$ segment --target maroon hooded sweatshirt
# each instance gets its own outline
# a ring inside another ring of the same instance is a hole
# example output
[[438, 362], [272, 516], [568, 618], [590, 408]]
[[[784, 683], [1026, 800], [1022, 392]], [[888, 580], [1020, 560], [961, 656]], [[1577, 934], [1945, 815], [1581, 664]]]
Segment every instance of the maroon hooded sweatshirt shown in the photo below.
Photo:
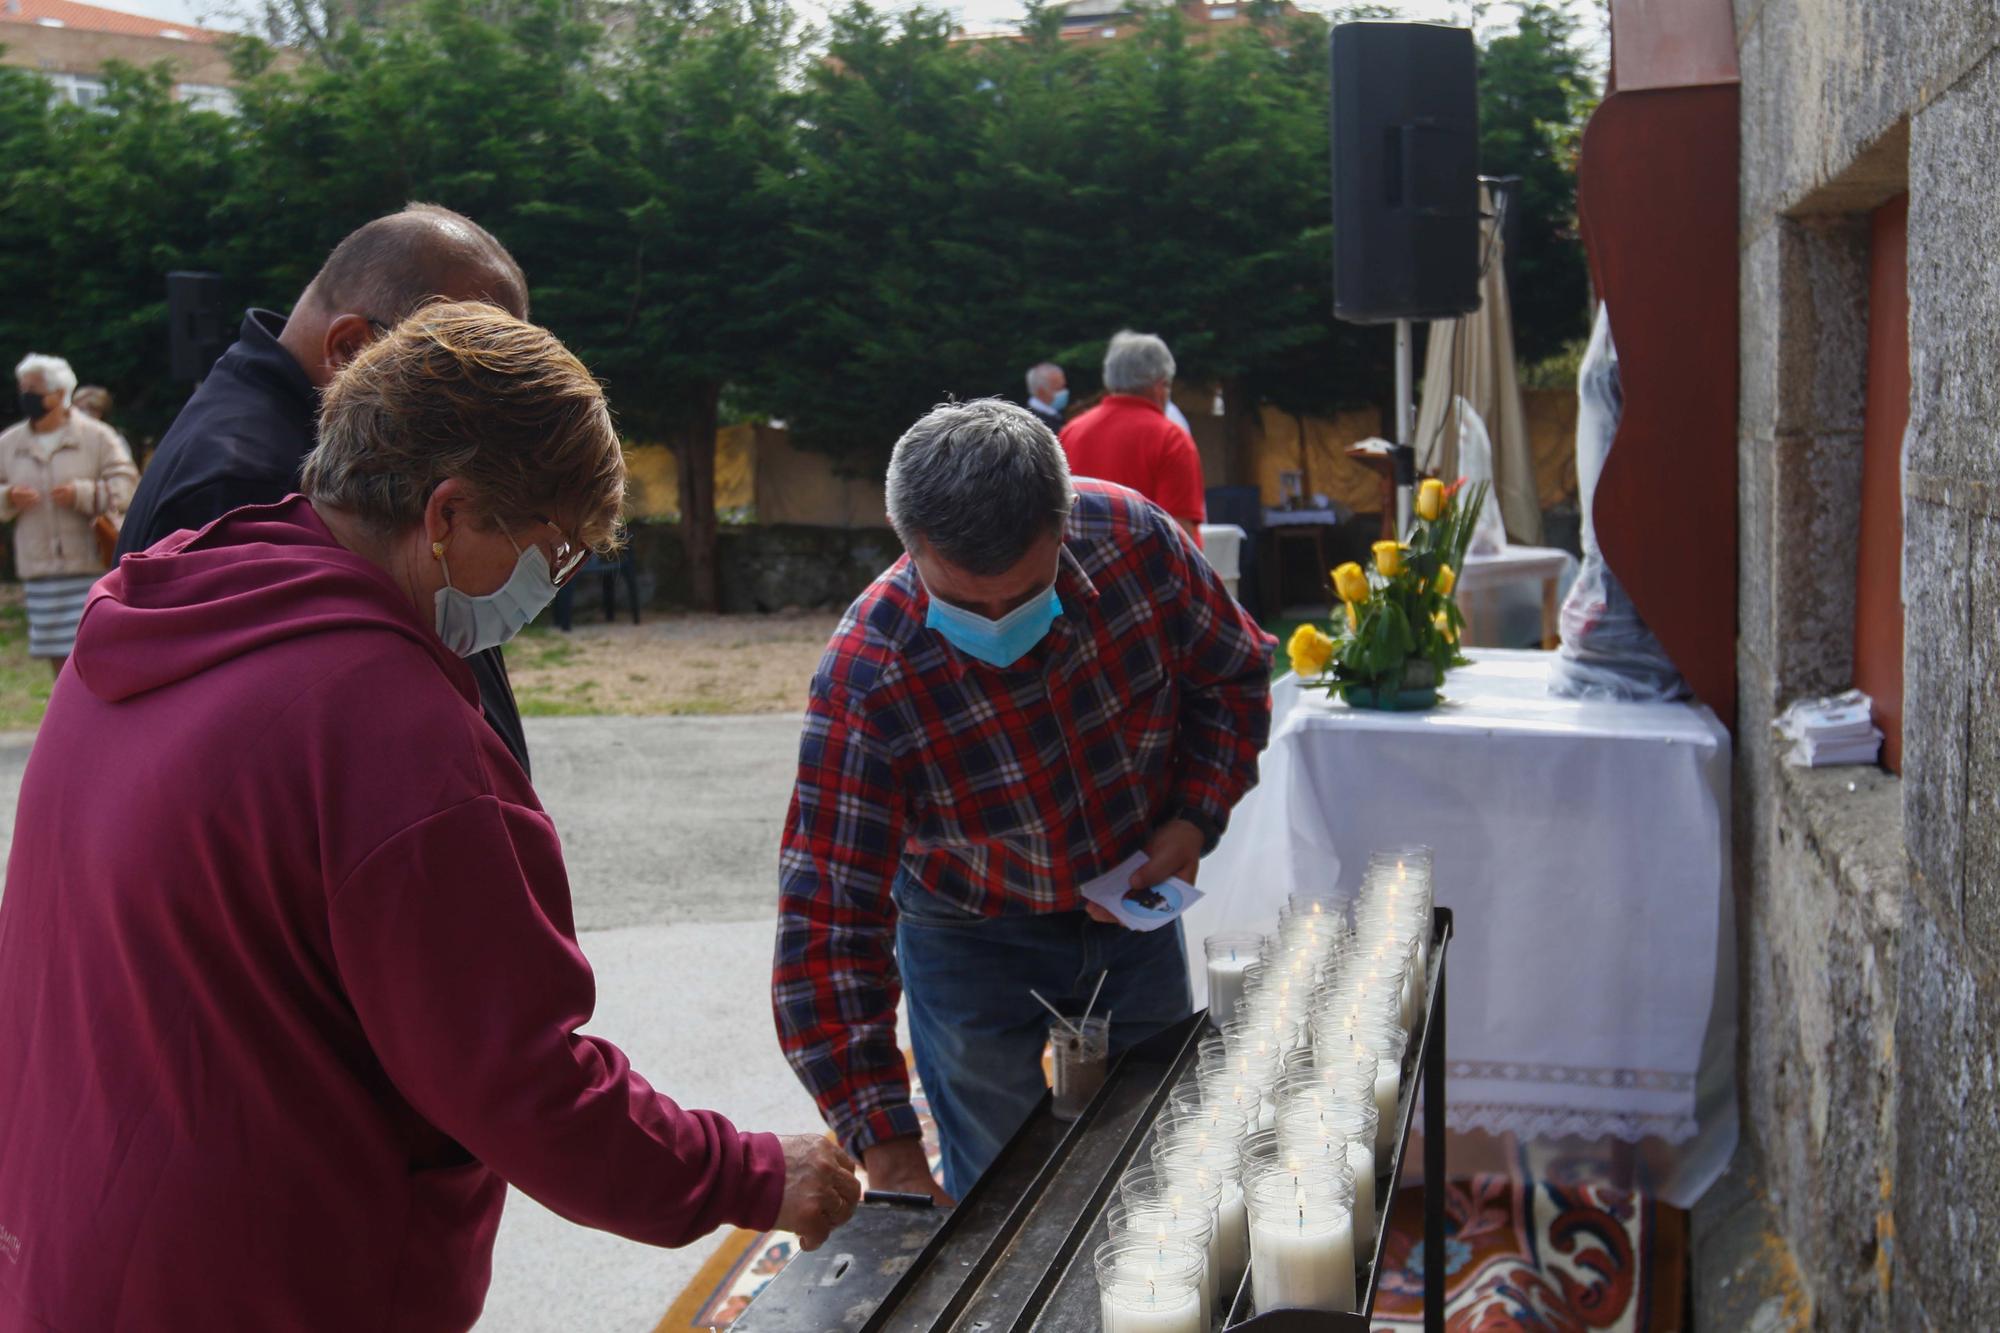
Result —
[[382, 572], [337, 545], [303, 499], [245, 510], [128, 559], [94, 591], [25, 774], [0, 912], [0, 1330], [445, 1330], [471, 1327], [481, 1309], [506, 1181], [574, 1221], [665, 1247], [684, 1244], [722, 1225], [772, 1226], [783, 1191], [783, 1154], [774, 1136], [741, 1134], [714, 1112], [683, 1110], [633, 1071], [617, 1047], [577, 1033], [594, 1009], [593, 977], [577, 944], [559, 840], [519, 767], [481, 718], [474, 679]]

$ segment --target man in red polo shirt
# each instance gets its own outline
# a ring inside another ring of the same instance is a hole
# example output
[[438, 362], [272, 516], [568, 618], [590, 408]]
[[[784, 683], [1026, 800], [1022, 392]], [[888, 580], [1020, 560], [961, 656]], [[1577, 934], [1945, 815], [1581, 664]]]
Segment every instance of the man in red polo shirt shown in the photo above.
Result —
[[1102, 377], [1109, 394], [1098, 405], [1068, 423], [1059, 435], [1073, 475], [1110, 481], [1136, 491], [1175, 518], [1199, 547], [1199, 526], [1206, 518], [1204, 481], [1199, 454], [1189, 434], [1164, 415], [1176, 367], [1170, 350], [1158, 336], [1125, 330], [1114, 335], [1107, 349]]

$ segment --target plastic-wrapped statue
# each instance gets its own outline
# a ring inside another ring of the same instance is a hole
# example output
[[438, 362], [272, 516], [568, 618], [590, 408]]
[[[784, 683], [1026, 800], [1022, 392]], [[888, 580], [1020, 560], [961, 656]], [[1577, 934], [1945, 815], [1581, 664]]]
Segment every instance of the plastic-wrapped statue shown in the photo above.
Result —
[[1551, 676], [1550, 692], [1562, 697], [1630, 701], [1670, 701], [1685, 698], [1689, 692], [1679, 673], [1604, 560], [1597, 542], [1592, 511], [1596, 485], [1612, 445], [1623, 408], [1618, 363], [1607, 307], [1600, 305], [1590, 342], [1579, 371], [1579, 407], [1576, 454], [1582, 515], [1583, 566], [1561, 609], [1561, 643]]

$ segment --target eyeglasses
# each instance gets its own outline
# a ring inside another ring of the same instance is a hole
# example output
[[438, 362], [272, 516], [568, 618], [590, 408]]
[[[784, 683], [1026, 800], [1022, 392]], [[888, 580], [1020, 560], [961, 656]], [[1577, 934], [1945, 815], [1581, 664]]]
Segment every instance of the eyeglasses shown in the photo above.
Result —
[[562, 587], [578, 570], [591, 553], [588, 546], [572, 542], [559, 526], [543, 515], [532, 515], [536, 520], [549, 528], [556, 536], [550, 559], [552, 579], [555, 586]]

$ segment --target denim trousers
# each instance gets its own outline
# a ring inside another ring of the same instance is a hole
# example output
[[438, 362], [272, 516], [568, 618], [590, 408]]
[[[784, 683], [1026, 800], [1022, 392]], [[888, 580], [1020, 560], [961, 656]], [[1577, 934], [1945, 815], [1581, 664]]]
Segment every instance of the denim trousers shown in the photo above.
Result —
[[1092, 921], [1084, 911], [986, 918], [941, 902], [906, 876], [899, 876], [892, 892], [898, 911], [896, 947], [915, 1062], [941, 1139], [945, 1189], [962, 1199], [1036, 1105], [1046, 1089], [1040, 1057], [1054, 1020], [1029, 992], [1038, 991], [1067, 1015], [1080, 1017], [1101, 972], [1106, 979], [1094, 1013], [1111, 1015], [1111, 1057], [1192, 1013], [1186, 954], [1179, 922], [1147, 933]]

